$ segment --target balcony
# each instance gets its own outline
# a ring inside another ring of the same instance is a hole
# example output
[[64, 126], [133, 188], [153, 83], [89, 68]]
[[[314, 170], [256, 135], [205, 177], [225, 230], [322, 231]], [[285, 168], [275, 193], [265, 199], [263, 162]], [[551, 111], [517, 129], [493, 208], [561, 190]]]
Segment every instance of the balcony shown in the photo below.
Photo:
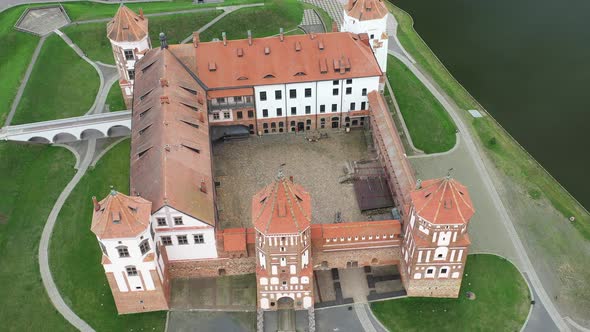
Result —
[[208, 103], [208, 109], [211, 111], [220, 110], [224, 109], [225, 110], [229, 110], [243, 108], [254, 108], [254, 103], [252, 98], [244, 98], [240, 101], [230, 101], [226, 99], [225, 101], [221, 102], [217, 100], [210, 100]]

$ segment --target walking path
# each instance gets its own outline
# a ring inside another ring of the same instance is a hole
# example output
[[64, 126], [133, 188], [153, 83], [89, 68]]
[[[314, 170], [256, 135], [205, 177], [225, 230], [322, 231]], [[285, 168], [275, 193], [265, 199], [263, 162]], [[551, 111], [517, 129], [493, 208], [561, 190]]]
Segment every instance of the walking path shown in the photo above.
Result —
[[[0, 0], [0, 12], [15, 6], [26, 4], [34, 4], [51, 3], [55, 3], [58, 1], [52, 0]], [[88, 0], [89, 2], [93, 2], [105, 4], [131, 3], [138, 2], [160, 2], [164, 0], [135, 0], [137, 1], [131, 0], [112, 1], [98, 0]], [[58, 2], [75, 2], [81, 0], [61, 0]]]
[[53, 207], [45, 225], [42, 235], [39, 247], [39, 265], [42, 279], [44, 286], [51, 301], [55, 307], [65, 319], [80, 331], [94, 331], [89, 325], [72, 311], [64, 301], [60, 294], [52, 277], [49, 265], [49, 248], [52, 232], [59, 213], [67, 198], [83, 176], [87, 170], [93, 158], [96, 144], [96, 140], [93, 139], [88, 141], [88, 146], [85, 157], [79, 167], [78, 171], [62, 192]]
[[[216, 10], [223, 10], [224, 12], [197, 30], [196, 32], [201, 33], [223, 18], [227, 15], [235, 11], [243, 8], [254, 7], [264, 6], [264, 3], [256, 3], [254, 4], [249, 4], [233, 6], [217, 7]], [[180, 42], [182, 44], [190, 42], [192, 39], [192, 34]]]
[[23, 79], [11, 106], [11, 109], [6, 119], [4, 126], [9, 126], [12, 120], [22, 97], [25, 88], [27, 84], [31, 74], [33, 68], [38, 58], [41, 49], [46, 39], [46, 36], [41, 37], [37, 46], [33, 54], [33, 56], [26, 71], [25, 75]]
[[[300, 0], [304, 2], [320, 8], [327, 12], [332, 19], [337, 23], [339, 30], [342, 25], [344, 13], [343, 2], [336, 0]], [[327, 29], [331, 29], [331, 27], [326, 27]]]

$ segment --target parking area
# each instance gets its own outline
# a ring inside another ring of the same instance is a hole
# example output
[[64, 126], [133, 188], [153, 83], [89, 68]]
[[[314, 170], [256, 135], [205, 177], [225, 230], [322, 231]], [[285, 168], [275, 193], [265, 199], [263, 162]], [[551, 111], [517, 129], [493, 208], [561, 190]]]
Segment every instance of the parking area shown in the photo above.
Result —
[[266, 135], [261, 137], [251, 137], [247, 139], [217, 143], [213, 147], [214, 176], [217, 183], [217, 199], [221, 228], [244, 227], [252, 227], [251, 218], [251, 200], [253, 195], [274, 180], [281, 165], [285, 176], [293, 176], [295, 182], [300, 184], [311, 194], [313, 223], [333, 223], [339, 215], [341, 221], [358, 221], [367, 220], [358, 207], [353, 184], [346, 176], [351, 168], [351, 162], [372, 158], [366, 141], [370, 140], [363, 130], [354, 130], [348, 133], [341, 131], [329, 131], [327, 137], [310, 143], [303, 134]]

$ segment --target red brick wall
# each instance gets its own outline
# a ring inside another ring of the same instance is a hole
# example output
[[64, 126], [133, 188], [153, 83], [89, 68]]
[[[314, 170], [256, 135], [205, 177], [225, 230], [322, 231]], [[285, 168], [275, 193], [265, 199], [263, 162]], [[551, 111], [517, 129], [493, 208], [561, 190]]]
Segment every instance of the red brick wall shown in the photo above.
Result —
[[107, 279], [111, 288], [114, 300], [119, 314], [127, 314], [153, 311], [168, 310], [168, 304], [162, 284], [158, 274], [155, 270], [151, 270], [151, 274], [156, 290], [150, 291], [136, 291], [120, 292], [117, 285], [115, 278], [112, 272], [106, 273]]
[[[312, 250], [313, 269], [318, 270], [336, 268], [346, 268], [348, 262], [357, 262], [358, 267], [367, 266], [394, 265], [398, 264], [401, 257], [401, 251], [399, 246], [384, 248], [360, 249], [354, 249], [348, 250], [327, 252], [319, 250]], [[327, 262], [327, 267], [324, 262]]]
[[447, 279], [422, 279], [418, 280], [412, 279], [408, 280], [404, 285], [409, 296], [418, 297], [435, 297], [458, 298], [461, 285], [461, 279]]
[[187, 278], [210, 277], [215, 277], [221, 274], [230, 275], [237, 275], [255, 273], [256, 263], [255, 257], [242, 257], [244, 258], [221, 259], [215, 259], [199, 261], [168, 261], [167, 268], [170, 278]]

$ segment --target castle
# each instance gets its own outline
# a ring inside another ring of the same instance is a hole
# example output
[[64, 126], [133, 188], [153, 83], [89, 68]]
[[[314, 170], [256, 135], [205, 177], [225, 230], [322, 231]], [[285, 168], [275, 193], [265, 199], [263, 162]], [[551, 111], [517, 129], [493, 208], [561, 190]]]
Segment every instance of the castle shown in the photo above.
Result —
[[[148, 19], [122, 5], [106, 27], [121, 78], [120, 85], [127, 105], [132, 108], [130, 195], [113, 190], [100, 202], [93, 196], [94, 212], [91, 229], [96, 236], [103, 254], [102, 262], [119, 314], [169, 309], [170, 281], [175, 278], [193, 278], [256, 273], [257, 307], [264, 310], [275, 310], [280, 299], [291, 299], [296, 310], [314, 306], [314, 270], [386, 265], [397, 265], [408, 296], [458, 297], [470, 241], [466, 227], [475, 211], [467, 189], [450, 176], [432, 180], [416, 181], [381, 92], [384, 82], [387, 57], [386, 8], [381, 0], [352, 0], [346, 5], [342, 32], [286, 36], [281, 32], [275, 37], [228, 40], [202, 42], [196, 32], [190, 44], [168, 45], [164, 34], [160, 36], [161, 48], [152, 49], [148, 37]], [[370, 128], [373, 144], [389, 190], [401, 215], [387, 220], [334, 223], [317, 223], [312, 214], [312, 197], [295, 179], [279, 173], [274, 180], [252, 197], [251, 228], [221, 228], [219, 224], [213, 168], [211, 128], [243, 127], [251, 136], [322, 130]]]

